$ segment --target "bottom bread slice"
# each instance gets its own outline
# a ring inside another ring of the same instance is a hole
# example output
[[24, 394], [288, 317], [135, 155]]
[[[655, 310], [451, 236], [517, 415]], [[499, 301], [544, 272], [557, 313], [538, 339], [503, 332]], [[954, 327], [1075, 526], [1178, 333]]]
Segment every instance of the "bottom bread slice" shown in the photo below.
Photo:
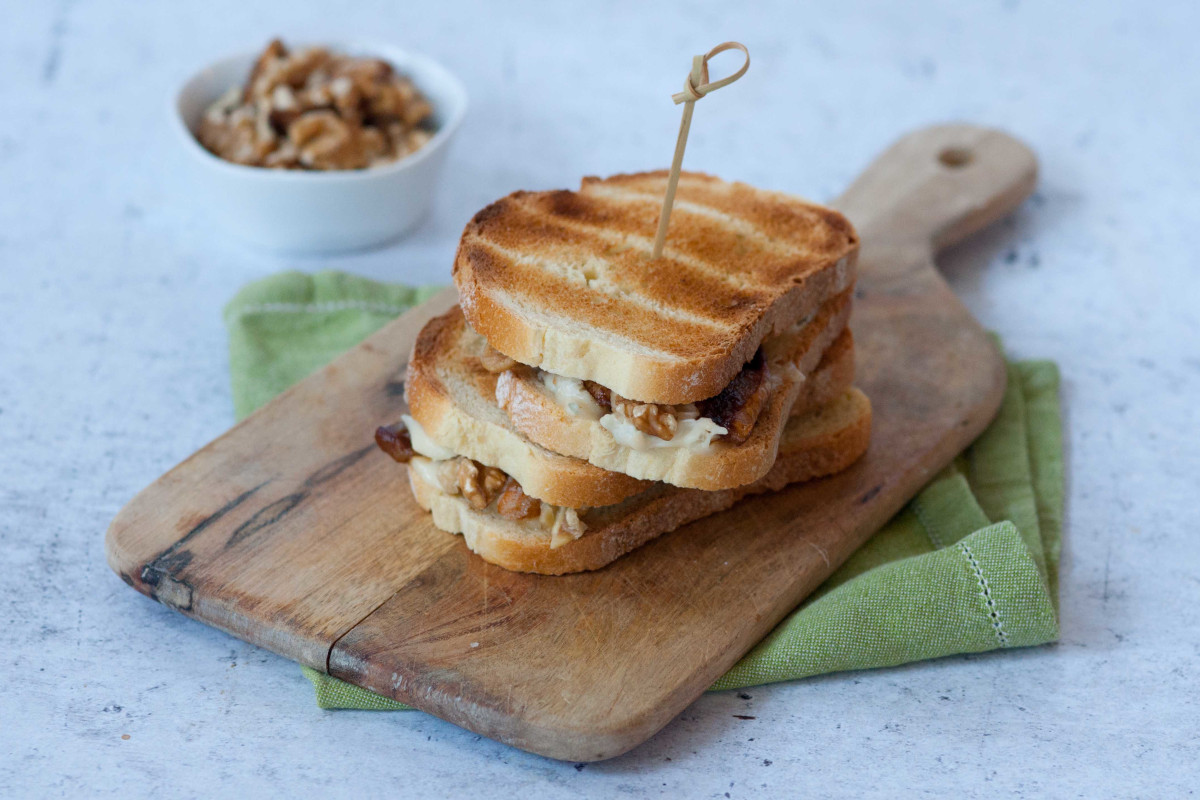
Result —
[[491, 507], [476, 511], [462, 496], [448, 494], [411, 464], [408, 469], [410, 484], [417, 502], [432, 513], [434, 524], [442, 530], [463, 535], [468, 548], [490, 562], [510, 570], [555, 575], [601, 568], [650, 540], [683, 525], [724, 510], [748, 495], [778, 490], [791, 483], [823, 477], [847, 468], [866, 451], [870, 437], [871, 407], [866, 395], [852, 387], [831, 403], [791, 419], [785, 428], [776, 462], [767, 474], [754, 483], [733, 489], [707, 491], [660, 484], [613, 505], [581, 510], [579, 516], [587, 526], [582, 536], [553, 547], [551, 532], [536, 519], [515, 521], [502, 516]]

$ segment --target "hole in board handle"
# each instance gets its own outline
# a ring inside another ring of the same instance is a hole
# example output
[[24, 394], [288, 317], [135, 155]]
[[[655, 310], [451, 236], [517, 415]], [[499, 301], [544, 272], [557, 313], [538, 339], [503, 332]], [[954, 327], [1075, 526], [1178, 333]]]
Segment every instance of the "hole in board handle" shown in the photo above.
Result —
[[960, 147], [948, 147], [940, 152], [937, 159], [945, 166], [954, 169], [960, 168], [966, 166], [973, 160], [973, 156], [970, 150]]

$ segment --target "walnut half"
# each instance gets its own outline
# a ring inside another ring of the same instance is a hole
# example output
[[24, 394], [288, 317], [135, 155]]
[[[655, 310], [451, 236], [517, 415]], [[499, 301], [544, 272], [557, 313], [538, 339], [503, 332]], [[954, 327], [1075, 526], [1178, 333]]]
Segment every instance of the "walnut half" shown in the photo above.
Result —
[[386, 141], [378, 130], [355, 127], [344, 120], [331, 110], [316, 110], [301, 115], [288, 127], [288, 138], [299, 154], [299, 162], [304, 166], [316, 169], [357, 169], [366, 167], [386, 152]]
[[472, 508], [479, 510], [486, 508], [501, 490], [507, 479], [507, 475], [499, 469], [482, 465], [472, 459], [460, 458], [457, 465], [458, 485], [459, 489]]
[[626, 418], [641, 432], [669, 441], [673, 439], [678, 427], [678, 421], [673, 406], [650, 403], [639, 403], [610, 392], [612, 412]]
[[520, 520], [536, 518], [540, 516], [542, 505], [538, 499], [525, 494], [517, 481], [509, 477], [505, 483], [498, 497], [496, 511], [502, 516], [511, 520]]

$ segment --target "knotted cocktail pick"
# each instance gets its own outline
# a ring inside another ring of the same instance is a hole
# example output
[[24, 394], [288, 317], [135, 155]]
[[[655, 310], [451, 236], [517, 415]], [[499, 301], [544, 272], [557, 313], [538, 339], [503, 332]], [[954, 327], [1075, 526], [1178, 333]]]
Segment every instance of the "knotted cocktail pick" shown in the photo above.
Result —
[[[679, 178], [683, 156], [690, 128], [695, 102], [710, 93], [734, 82], [745, 74], [750, 64], [750, 57], [747, 47], [737, 42], [725, 42], [713, 48], [706, 54], [694, 56], [691, 70], [682, 91], [671, 96], [675, 104], [684, 103], [681, 124], [653, 248], [652, 258], [656, 259], [661, 256]], [[728, 77], [709, 83], [708, 61], [717, 54], [729, 50], [740, 50], [745, 56], [745, 61], [739, 70]]]

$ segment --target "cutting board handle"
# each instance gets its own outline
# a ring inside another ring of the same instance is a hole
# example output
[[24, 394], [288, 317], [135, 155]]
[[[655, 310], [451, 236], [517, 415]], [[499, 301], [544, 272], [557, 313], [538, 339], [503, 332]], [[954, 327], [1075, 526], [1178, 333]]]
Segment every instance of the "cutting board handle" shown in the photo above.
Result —
[[930, 248], [934, 252], [951, 245], [1010, 213], [1032, 192], [1037, 176], [1037, 161], [1032, 151], [1017, 139], [994, 129], [961, 124], [926, 127], [904, 136], [878, 157], [834, 204], [854, 222], [865, 242]]

